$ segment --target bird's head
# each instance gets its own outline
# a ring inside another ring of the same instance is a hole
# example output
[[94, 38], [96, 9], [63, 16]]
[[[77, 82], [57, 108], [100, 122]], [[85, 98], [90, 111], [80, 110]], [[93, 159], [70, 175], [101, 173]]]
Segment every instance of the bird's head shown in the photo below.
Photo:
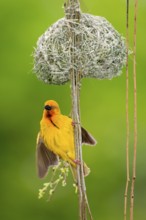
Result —
[[44, 109], [44, 114], [46, 117], [50, 117], [54, 115], [60, 114], [60, 110], [59, 106], [57, 102], [53, 100], [49, 100], [45, 102]]

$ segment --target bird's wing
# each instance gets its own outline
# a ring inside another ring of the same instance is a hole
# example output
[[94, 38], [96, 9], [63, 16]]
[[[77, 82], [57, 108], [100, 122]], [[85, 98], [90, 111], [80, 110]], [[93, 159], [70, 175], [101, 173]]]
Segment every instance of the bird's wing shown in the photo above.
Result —
[[41, 137], [39, 132], [37, 139], [36, 156], [37, 168], [38, 176], [41, 178], [43, 178], [47, 173], [49, 166], [57, 165], [58, 163], [58, 159], [57, 155], [56, 155], [46, 147], [44, 143], [42, 138]]
[[82, 141], [82, 143], [89, 145], [96, 145], [97, 142], [93, 137], [87, 130], [82, 127], [81, 127]]

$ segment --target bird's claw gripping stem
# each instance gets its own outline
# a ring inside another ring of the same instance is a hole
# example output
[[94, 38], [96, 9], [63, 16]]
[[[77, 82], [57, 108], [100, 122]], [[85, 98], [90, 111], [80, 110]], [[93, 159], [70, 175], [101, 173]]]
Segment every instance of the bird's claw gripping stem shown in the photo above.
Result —
[[76, 124], [81, 124], [73, 121], [71, 122], [73, 123], [71, 123], [74, 128]]
[[74, 163], [78, 165], [81, 165], [81, 161], [76, 159], [72, 161], [74, 162]]

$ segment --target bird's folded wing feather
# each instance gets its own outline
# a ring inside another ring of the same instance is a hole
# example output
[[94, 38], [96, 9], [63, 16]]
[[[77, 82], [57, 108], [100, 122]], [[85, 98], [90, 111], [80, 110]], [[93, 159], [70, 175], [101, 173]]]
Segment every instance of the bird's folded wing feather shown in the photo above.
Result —
[[49, 166], [57, 165], [58, 163], [58, 159], [57, 155], [56, 155], [46, 147], [44, 143], [42, 138], [41, 137], [39, 132], [37, 140], [36, 155], [37, 168], [38, 176], [41, 178], [43, 178], [47, 173]]
[[89, 145], [96, 145], [97, 142], [93, 137], [87, 130], [82, 127], [81, 127], [82, 141], [82, 143]]

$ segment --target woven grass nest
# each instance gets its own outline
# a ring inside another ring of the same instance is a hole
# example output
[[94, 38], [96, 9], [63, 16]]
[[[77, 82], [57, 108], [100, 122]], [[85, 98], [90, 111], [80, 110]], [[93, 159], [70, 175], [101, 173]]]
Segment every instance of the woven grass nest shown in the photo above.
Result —
[[56, 84], [60, 85], [64, 84], [70, 80], [70, 69], [72, 68], [76, 69], [81, 73], [81, 77], [87, 77], [101, 79], [112, 79], [112, 78], [120, 75], [122, 67], [126, 64], [126, 48], [124, 39], [113, 27], [105, 18], [82, 13], [81, 16], [80, 22], [76, 24], [74, 30], [75, 36], [79, 36], [81, 40], [80, 44], [77, 47], [73, 48], [74, 54], [76, 58], [75, 63], [71, 63], [71, 52], [72, 44], [70, 36], [70, 28], [69, 22], [75, 23], [75, 21], [64, 18], [60, 19], [50, 27], [48, 29], [39, 39], [34, 54], [34, 69], [36, 74], [38, 78], [46, 83], [51, 84]]

